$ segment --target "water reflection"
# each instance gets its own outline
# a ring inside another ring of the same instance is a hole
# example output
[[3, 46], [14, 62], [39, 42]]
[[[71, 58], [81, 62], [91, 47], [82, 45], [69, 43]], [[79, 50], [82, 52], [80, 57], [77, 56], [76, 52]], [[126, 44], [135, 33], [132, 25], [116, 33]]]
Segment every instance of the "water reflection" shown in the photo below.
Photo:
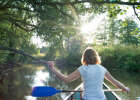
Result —
[[[31, 88], [29, 84], [31, 84], [33, 80], [33, 77], [30, 76], [34, 75], [35, 69], [35, 68], [30, 65], [25, 65], [23, 66], [19, 66], [19, 67], [14, 69], [7, 73], [7, 77], [4, 79], [3, 84], [0, 84], [0, 99], [3, 100], [25, 100], [24, 97], [25, 95], [29, 95], [30, 93]], [[28, 76], [30, 77], [27, 77]]]
[[[64, 83], [60, 80], [51, 72], [44, 66], [38, 65], [31, 65], [27, 64], [29, 65], [24, 65], [9, 72], [3, 83], [4, 84], [0, 84], [0, 100], [61, 100], [69, 94], [65, 93], [58, 93], [55, 95], [51, 97], [43, 98], [36, 98], [31, 96], [31, 91], [34, 86], [51, 86], [56, 88], [57, 89], [63, 89], [67, 90], [68, 89], [73, 89], [75, 88], [82, 82], [81, 79], [79, 79], [77, 80], [66, 84]], [[134, 74], [135, 73], [131, 73], [116, 71], [111, 71], [111, 73], [116, 79], [120, 81], [127, 86], [130, 87], [131, 91], [129, 94], [118, 92], [117, 93], [122, 99], [123, 100], [140, 100], [140, 77], [139, 79], [140, 73]], [[61, 70], [58, 68], [57, 67], [58, 70], [66, 75], [70, 74], [72, 72], [77, 68], [75, 67], [68, 67], [67, 65], [67, 68], [61, 68]], [[111, 88], [115, 88], [115, 87], [108, 83], [107, 83]]]
[[[41, 71], [37, 71], [35, 75], [33, 75], [34, 79], [33, 83], [30, 85], [32, 88], [36, 86], [45, 86], [45, 82], [48, 82], [49, 74], [48, 72], [43, 72], [43, 70], [39, 70]], [[30, 96], [25, 96], [25, 99], [28, 100], [37, 100], [37, 98], [35, 97], [33, 97], [29, 95]]]
[[[67, 90], [68, 89], [73, 89], [77, 87], [81, 82], [81, 80], [80, 79], [76, 81], [72, 82], [68, 84], [63, 83], [60, 79], [59, 79], [51, 72], [50, 72], [47, 68], [43, 70], [43, 73], [47, 73], [45, 72], [49, 73], [49, 77], [47, 77], [47, 80], [43, 80], [43, 84], [44, 82], [45, 86], [49, 86], [53, 87], [57, 89], [61, 89], [59, 90], [63, 89]], [[63, 100], [63, 98], [64, 98], [69, 94], [65, 93], [58, 93], [50, 97], [44, 98], [37, 98], [37, 100]], [[63, 73], [65, 73], [65, 75], [69, 75], [67, 74], [69, 73], [74, 70], [72, 69], [74, 68], [68, 68], [70, 69], [66, 68], [68, 69], [63, 69], [59, 70], [59, 68], [57, 68], [58, 70], [62, 72]]]
[[[34, 86], [50, 86], [54, 87], [58, 89], [73, 89], [81, 83], [81, 81], [79, 80], [76, 81], [71, 83], [67, 84], [64, 83], [60, 80], [51, 72], [44, 66], [36, 65], [30, 65], [24, 64], [23, 66], [19, 66], [19, 68], [15, 68], [15, 69], [7, 73], [8, 75], [5, 79], [3, 83], [4, 84], [0, 84], [0, 99], [3, 100], [44, 100], [63, 100], [64, 97], [68, 95], [65, 93], [59, 93], [51, 97], [43, 98], [36, 98], [31, 96], [31, 91]], [[72, 71], [74, 69], [72, 68], [68, 69], [61, 69], [61, 72], [65, 73], [66, 75]]]
[[48, 72], [44, 72], [41, 70], [42, 71], [38, 71], [36, 72], [33, 84], [31, 84], [32, 87], [37, 86], [45, 86], [45, 82], [48, 82], [49, 74]]

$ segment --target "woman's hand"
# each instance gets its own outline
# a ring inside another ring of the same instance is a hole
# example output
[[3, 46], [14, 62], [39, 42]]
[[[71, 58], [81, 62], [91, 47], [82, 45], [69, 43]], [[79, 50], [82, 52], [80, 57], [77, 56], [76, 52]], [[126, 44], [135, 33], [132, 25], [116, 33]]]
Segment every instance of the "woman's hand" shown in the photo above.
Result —
[[50, 69], [53, 69], [54, 67], [54, 61], [47, 61], [47, 63]]
[[130, 88], [126, 87], [127, 88], [123, 91], [126, 91], [128, 94], [130, 92]]

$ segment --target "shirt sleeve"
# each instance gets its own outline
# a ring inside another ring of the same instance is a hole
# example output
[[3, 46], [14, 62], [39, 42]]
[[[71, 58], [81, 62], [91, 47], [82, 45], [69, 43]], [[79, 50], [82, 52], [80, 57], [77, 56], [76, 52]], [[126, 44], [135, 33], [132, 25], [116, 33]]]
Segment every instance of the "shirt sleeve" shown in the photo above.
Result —
[[104, 74], [108, 71], [107, 70], [106, 68], [102, 66], [102, 67]]
[[81, 77], [83, 74], [83, 67], [82, 66], [78, 68], [79, 73], [80, 71]]

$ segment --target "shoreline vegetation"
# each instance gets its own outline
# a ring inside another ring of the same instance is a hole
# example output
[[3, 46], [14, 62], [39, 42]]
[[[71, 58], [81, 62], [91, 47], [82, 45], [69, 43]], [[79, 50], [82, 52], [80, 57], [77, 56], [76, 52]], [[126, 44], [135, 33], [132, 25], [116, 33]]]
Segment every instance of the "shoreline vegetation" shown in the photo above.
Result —
[[140, 71], [140, 46], [138, 45], [127, 45], [123, 46], [121, 45], [117, 45], [115, 46], [103, 47], [99, 48], [99, 53], [101, 57], [102, 61], [102, 64], [107, 67], [109, 67], [109, 69], [119, 69], [125, 71], [123, 70], [127, 71], [131, 71], [136, 72]]
[[[98, 51], [101, 58], [102, 62], [101, 64], [109, 70], [116, 70], [135, 73], [136, 75], [139, 71], [140, 73], [140, 46], [138, 45], [124, 45], [126, 46], [119, 45], [116, 45], [112, 46], [91, 46], [94, 48]], [[82, 51], [83, 47], [81, 48], [79, 48], [76, 50], [80, 52], [76, 52], [75, 49], [72, 48], [65, 51], [65, 55], [61, 52], [62, 53], [57, 52], [60, 50], [57, 50], [49, 52], [49, 50], [47, 50], [43, 53], [40, 52], [30, 55], [37, 59], [44, 62], [45, 61], [54, 60], [55, 62], [57, 67], [59, 67], [59, 69], [64, 69], [65, 67], [66, 71], [69, 66], [74, 68], [75, 69], [81, 65], [81, 57], [82, 53], [79, 51]], [[0, 64], [0, 84], [3, 84], [3, 81], [6, 77], [8, 72], [12, 71], [15, 68], [23, 67], [21, 65], [26, 63], [37, 64], [41, 64], [41, 62], [39, 62], [36, 60], [34, 60], [24, 55], [25, 56], [15, 53], [8, 51], [2, 50], [1, 49], [0, 54], [5, 55], [6, 55], [5, 57], [1, 57], [0, 60], [2, 61], [3, 59], [3, 64], [1, 61]], [[13, 58], [11, 55], [7, 56], [8, 55], [4, 54], [6, 52], [12, 53], [14, 54]], [[8, 59], [9, 57], [13, 59], [9, 60], [5, 60], [5, 62], [4, 62], [3, 58]], [[53, 52], [53, 56], [49, 56], [52, 54]], [[73, 53], [74, 51], [74, 55]], [[42, 64], [44, 64], [43, 62]], [[64, 55], [61, 55], [62, 54]]]
[[[139, 72], [140, 70], [140, 51], [140, 46], [138, 45], [123, 45], [125, 46], [120, 45], [116, 45], [114, 46], [91, 46], [94, 48], [98, 51], [102, 61], [102, 65], [106, 67], [107, 69], [118, 70], [128, 71], [135, 72]], [[76, 66], [80, 66], [81, 64], [81, 57], [82, 53], [79, 51], [82, 51], [82, 48], [81, 50], [77, 50], [80, 52], [76, 52], [73, 56], [72, 52], [75, 52], [73, 48], [72, 48], [67, 51], [66, 50], [66, 54], [60, 55], [62, 54], [55, 50], [56, 51], [48, 52], [46, 50], [44, 54], [39, 53], [35, 55], [32, 55], [35, 57], [41, 59], [45, 61], [50, 60], [55, 60], [56, 64], [57, 67], [64, 68], [66, 64], [67, 65]], [[12, 61], [14, 62], [8, 61], [0, 64], [1, 68], [1, 69], [5, 67], [5, 68], [14, 68], [13, 65], [18, 65], [19, 62]], [[25, 62], [30, 63], [30, 62], [32, 63], [36, 62], [37, 63], [39, 62], [37, 62], [26, 57], [22, 58], [22, 60], [20, 63], [20, 64]], [[13, 59], [17, 59], [15, 60], [20, 61], [21, 59], [21, 57], [19, 57], [19, 53], [14, 55], [18, 55], [18, 56], [14, 56]], [[54, 53], [53, 56], [53, 58], [50, 56], [52, 52]], [[0, 52], [1, 53], [5, 52], [4, 50]], [[3, 55], [5, 55], [4, 53]], [[5, 56], [4, 58], [6, 58]], [[0, 59], [2, 59], [1, 57]], [[58, 55], [55, 55], [56, 54]], [[6, 67], [5, 66], [6, 64]], [[12, 64], [12, 67], [11, 66]]]
[[[138, 45], [115, 45], [113, 46], [91, 46], [94, 48], [98, 51], [102, 61], [102, 63], [100, 63], [108, 69], [119, 70], [127, 71], [138, 72], [140, 71], [140, 46]], [[73, 49], [72, 50], [68, 50], [69, 52], [66, 51], [66, 55], [65, 56], [63, 55], [54, 55], [56, 56], [52, 57], [56, 59], [57, 66], [61, 68], [62, 68], [66, 65], [68, 64], [72, 66], [80, 66], [81, 64], [81, 57], [82, 53], [79, 51], [83, 51], [81, 50], [83, 49], [79, 50], [78, 49], [79, 53], [75, 53], [74, 55], [70, 54], [70, 52], [74, 52]], [[46, 55], [41, 57], [43, 58], [41, 59], [48, 60], [52, 60], [52, 58]], [[46, 54], [50, 55], [49, 52]], [[57, 54], [57, 52], [53, 53], [56, 54]]]

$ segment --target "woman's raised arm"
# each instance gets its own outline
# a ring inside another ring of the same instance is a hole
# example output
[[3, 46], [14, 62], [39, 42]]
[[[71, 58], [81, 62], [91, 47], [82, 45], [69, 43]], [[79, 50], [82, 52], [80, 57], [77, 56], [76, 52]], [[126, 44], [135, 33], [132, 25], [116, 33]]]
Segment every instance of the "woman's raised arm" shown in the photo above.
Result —
[[80, 72], [77, 70], [74, 71], [74, 72], [67, 76], [64, 75], [54, 68], [54, 62], [53, 61], [49, 61], [47, 62], [49, 67], [54, 74], [59, 78], [61, 78], [59, 79], [66, 83], [73, 81], [79, 78], [80, 76]]

